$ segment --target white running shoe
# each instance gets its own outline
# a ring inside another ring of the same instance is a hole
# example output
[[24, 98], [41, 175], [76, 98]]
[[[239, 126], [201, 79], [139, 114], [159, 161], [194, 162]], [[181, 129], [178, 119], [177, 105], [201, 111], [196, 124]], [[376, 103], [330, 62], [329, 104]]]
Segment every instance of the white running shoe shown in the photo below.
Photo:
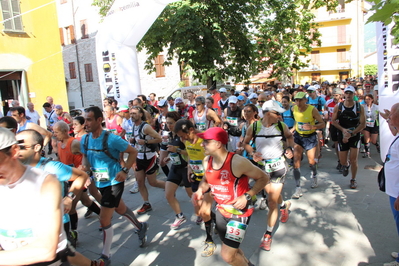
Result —
[[129, 191], [130, 193], [134, 194], [139, 192], [139, 190], [138, 186], [137, 181], [135, 181], [132, 187]]

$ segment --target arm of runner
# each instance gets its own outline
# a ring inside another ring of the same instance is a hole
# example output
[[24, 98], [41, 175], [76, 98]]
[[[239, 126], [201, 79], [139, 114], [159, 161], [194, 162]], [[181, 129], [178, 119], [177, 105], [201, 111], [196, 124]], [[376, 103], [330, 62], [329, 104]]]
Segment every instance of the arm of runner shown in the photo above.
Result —
[[214, 127], [218, 127], [220, 126], [222, 122], [221, 120], [215, 111], [211, 110], [208, 110], [208, 116], [210, 116], [206, 119], [211, 120], [215, 121], [214, 122]]
[[384, 112], [380, 112], [381, 117], [385, 119], [388, 124], [388, 125], [393, 136], [397, 136], [395, 135], [399, 132], [397, 128], [392, 125], [391, 125], [389, 121], [390, 121], [389, 116], [391, 112], [389, 111], [391, 110], [385, 109], [384, 108]]
[[[147, 140], [147, 144], [154, 144], [163, 142], [162, 141], [161, 135], [156, 132], [151, 126], [145, 125], [143, 131], [144, 129], [144, 134], [147, 135], [151, 136], [154, 139]], [[141, 139], [137, 142], [141, 145], [142, 145], [146, 144], [145, 141], [146, 140]]]
[[[232, 171], [235, 176], [239, 177], [245, 175], [255, 180], [255, 182], [253, 186], [250, 190], [246, 192], [252, 197], [254, 196], [264, 188], [270, 179], [269, 175], [267, 174], [259, 168], [255, 166], [247, 159], [241, 156], [233, 156], [232, 163]], [[231, 203], [234, 207], [241, 210], [246, 207], [248, 202], [244, 194], [234, 199]]]
[[319, 112], [316, 108], [313, 108], [312, 113], [313, 116], [318, 123], [317, 124], [312, 126], [313, 128], [311, 129], [323, 129], [325, 127], [325, 123]]
[[[138, 153], [136, 149], [129, 145], [128, 145], [125, 151], [122, 152], [124, 153], [128, 153], [128, 157], [125, 164], [125, 167], [129, 169], [133, 166], [136, 162], [137, 155]], [[115, 178], [116, 181], [121, 182], [125, 181], [128, 175], [128, 174], [123, 171], [119, 171], [121, 172], [118, 172]], [[153, 130], [152, 127], [151, 129]], [[156, 133], [155, 130], [154, 132]]]
[[359, 125], [352, 131], [352, 135], [355, 135], [363, 130], [366, 126], [366, 120], [365, 116], [364, 107], [361, 105], [359, 105], [360, 109], [360, 118]]
[[[202, 200], [204, 197], [204, 193], [210, 189], [209, 185], [206, 179], [206, 175], [204, 175], [198, 187], [197, 191], [192, 194], [192, 198], [191, 199], [194, 206], [198, 206], [198, 201]], [[204, 157], [203, 165], [204, 169], [208, 169], [207, 168], [209, 157], [208, 155], [205, 159]]]
[[30, 243], [23, 247], [5, 251], [5, 250], [0, 251], [0, 257], [1, 265], [28, 265], [41, 262], [50, 261], [55, 259], [62, 223], [61, 198], [61, 188], [60, 183], [54, 175], [48, 175], [45, 179], [41, 188], [38, 212], [40, 212], [41, 222], [35, 222], [33, 229], [33, 234], [36, 236], [34, 242]]
[[43, 147], [44, 145], [44, 147], [51, 141], [52, 133], [46, 130], [38, 125], [34, 123], [28, 123], [27, 126], [28, 129], [32, 129], [36, 131], [42, 135], [44, 139]]
[[290, 159], [293, 157], [293, 150], [295, 143], [294, 144], [294, 139], [293, 135], [286, 124], [282, 122], [281, 123], [283, 124], [284, 134], [285, 139], [286, 137], [286, 142], [287, 146], [285, 150], [285, 156]]

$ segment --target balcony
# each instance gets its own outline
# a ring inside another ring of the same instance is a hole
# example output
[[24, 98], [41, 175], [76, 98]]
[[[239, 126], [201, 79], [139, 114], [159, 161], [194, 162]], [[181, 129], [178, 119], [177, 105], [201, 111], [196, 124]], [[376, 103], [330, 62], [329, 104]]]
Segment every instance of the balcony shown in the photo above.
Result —
[[322, 71], [341, 70], [350, 70], [351, 68], [351, 63], [349, 62], [345, 62], [347, 63], [336, 63], [328, 64], [326, 63], [318, 65], [316, 64], [311, 64], [307, 67], [300, 69], [299, 72], [318, 72]]
[[350, 13], [345, 11], [345, 9], [338, 9], [338, 7], [336, 12], [335, 12], [323, 10], [320, 9], [315, 11], [316, 12], [312, 12], [316, 17], [315, 16], [314, 22], [319, 22], [337, 20], [351, 19], [352, 18]]

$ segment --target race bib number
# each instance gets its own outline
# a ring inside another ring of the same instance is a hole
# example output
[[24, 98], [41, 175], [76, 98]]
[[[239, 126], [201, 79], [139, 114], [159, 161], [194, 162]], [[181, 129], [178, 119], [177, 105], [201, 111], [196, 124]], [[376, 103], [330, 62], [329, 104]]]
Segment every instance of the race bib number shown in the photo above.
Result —
[[299, 131], [306, 132], [311, 130], [304, 129], [304, 125], [308, 124], [309, 123], [297, 122], [297, 124]]
[[228, 123], [232, 126], [238, 126], [238, 117], [227, 117], [226, 119]]
[[190, 160], [189, 164], [191, 168], [193, 173], [197, 176], [203, 176], [204, 174], [204, 168], [201, 160]]
[[106, 182], [110, 181], [109, 173], [107, 168], [92, 168], [93, 176], [95, 180], [95, 181], [100, 182]]
[[271, 173], [282, 169], [285, 168], [285, 161], [283, 157], [281, 157], [281, 158], [269, 160], [265, 160], [264, 162], [265, 166], [265, 170], [267, 173]]
[[197, 129], [200, 131], [205, 131], [206, 129], [206, 123], [204, 122], [198, 122], [200, 123], [196, 123]]
[[243, 240], [246, 232], [247, 226], [246, 224], [241, 223], [237, 221], [229, 221], [227, 225], [227, 229], [226, 231], [225, 238], [233, 241], [241, 243]]
[[369, 127], [374, 127], [375, 123], [375, 120], [371, 118], [367, 118], [366, 121], [366, 126]]
[[175, 153], [171, 153], [170, 156], [173, 165], [181, 165], [181, 162], [179, 154]]
[[115, 129], [108, 129], [108, 130], [110, 133], [117, 134], [117, 130]]

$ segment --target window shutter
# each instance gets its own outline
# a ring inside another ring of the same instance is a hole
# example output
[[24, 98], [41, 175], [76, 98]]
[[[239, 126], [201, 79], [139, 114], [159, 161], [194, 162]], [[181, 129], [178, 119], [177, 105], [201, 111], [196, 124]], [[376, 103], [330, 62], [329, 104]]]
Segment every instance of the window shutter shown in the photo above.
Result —
[[74, 30], [74, 26], [72, 25], [69, 26], [70, 37], [71, 43], [76, 43], [75, 35]]
[[[20, 15], [21, 12], [20, 11], [19, 0], [13, 0], [11, 1], [12, 9], [12, 15], [15, 17], [16, 18], [13, 18], [15, 30], [20, 31], [24, 30], [23, 29], [22, 22], [22, 17], [17, 15]], [[14, 16], [19, 16], [17, 17]]]
[[8, 20], [6, 19], [10, 19], [12, 15], [11, 16], [11, 12], [8, 0], [1, 0], [1, 5], [3, 17], [3, 20], [7, 20], [8, 21], [4, 22], [4, 29], [8, 30], [12, 30], [12, 20]]
[[85, 19], [86, 20], [82, 20], [80, 21], [81, 37], [83, 39], [88, 38], [88, 31], [87, 24], [87, 20]]
[[64, 40], [63, 28], [59, 28], [60, 33], [60, 37], [61, 45], [64, 46], [65, 45]]
[[346, 49], [337, 49], [337, 61], [338, 63], [342, 63], [346, 62]]
[[315, 65], [320, 66], [320, 51], [312, 51], [311, 54], [311, 63]]
[[340, 25], [338, 26], [337, 27], [337, 43], [340, 44], [345, 44], [346, 42], [346, 25]]

